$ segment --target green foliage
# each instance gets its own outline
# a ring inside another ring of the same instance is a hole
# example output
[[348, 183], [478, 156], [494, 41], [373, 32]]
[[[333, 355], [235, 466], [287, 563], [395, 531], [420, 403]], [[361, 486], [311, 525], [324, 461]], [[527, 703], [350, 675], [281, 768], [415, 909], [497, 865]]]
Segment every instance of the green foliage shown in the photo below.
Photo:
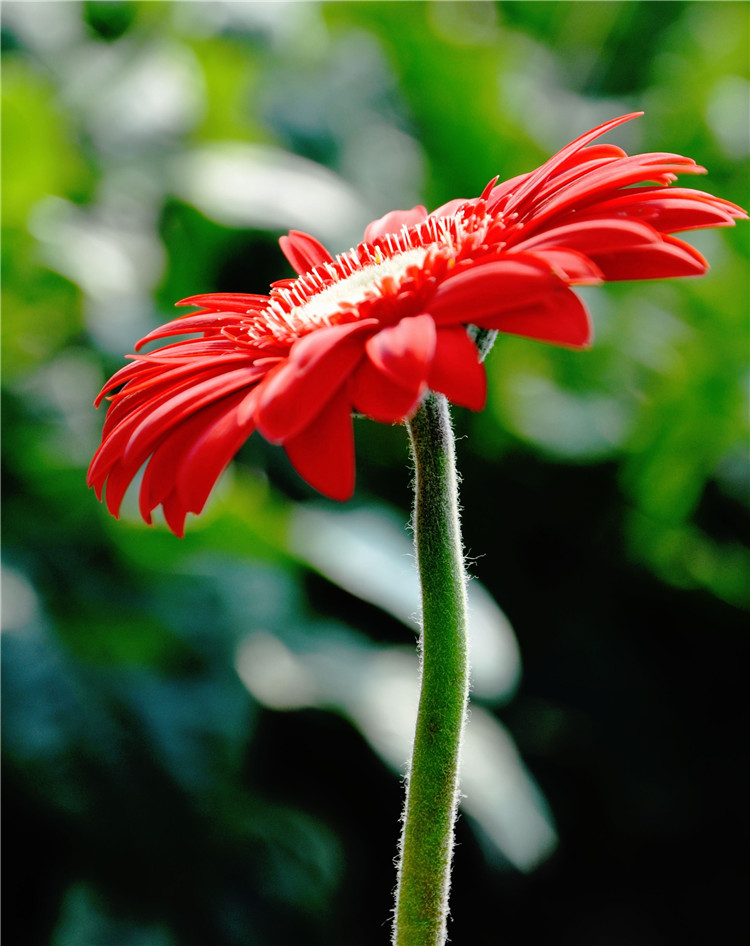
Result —
[[[3, 3], [2, 120], [4, 599], [4, 754], [9, 840], [8, 938], [34, 946], [221, 946], [382, 942], [390, 904], [404, 751], [378, 719], [401, 714], [403, 683], [414, 674], [410, 559], [401, 541], [410, 506], [406, 432], [358, 422], [358, 494], [349, 521], [314, 500], [275, 447], [251, 438], [182, 542], [140, 522], [132, 495], [115, 523], [85, 488], [85, 468], [99, 441], [102, 419], [90, 402], [139, 336], [172, 316], [177, 298], [214, 290], [258, 292], [290, 273], [275, 241], [290, 226], [309, 230], [337, 252], [351, 246], [367, 222], [390, 209], [478, 194], [490, 178], [528, 171], [581, 131], [627, 110], [647, 112], [617, 134], [625, 148], [689, 153], [710, 170], [695, 186], [748, 205], [748, 13], [747, 3], [423, 2], [190, 3], [174, 2]], [[710, 839], [735, 832], [732, 810], [742, 635], [748, 605], [747, 227], [691, 236], [713, 270], [700, 280], [618, 285], [585, 291], [596, 322], [596, 347], [583, 355], [504, 336], [489, 355], [490, 397], [483, 414], [456, 413], [465, 539], [477, 575], [513, 617], [524, 659], [524, 681], [478, 691], [474, 712], [492, 738], [477, 750], [489, 773], [461, 822], [451, 936], [458, 942], [495, 943], [500, 890], [508, 942], [605, 942], [615, 926], [629, 939], [666, 943], [680, 907], [651, 897], [669, 870], [698, 906], [716, 884], [696, 871], [718, 857]], [[539, 789], [521, 762], [501, 715], [549, 798], [566, 844], [537, 875], [520, 879], [554, 851], [554, 824]], [[723, 942], [721, 916], [691, 915], [691, 934]], [[375, 552], [390, 540], [406, 576], [388, 572]], [[513, 632], [503, 624], [510, 680], [520, 674]], [[531, 895], [572, 905], [550, 922]]]

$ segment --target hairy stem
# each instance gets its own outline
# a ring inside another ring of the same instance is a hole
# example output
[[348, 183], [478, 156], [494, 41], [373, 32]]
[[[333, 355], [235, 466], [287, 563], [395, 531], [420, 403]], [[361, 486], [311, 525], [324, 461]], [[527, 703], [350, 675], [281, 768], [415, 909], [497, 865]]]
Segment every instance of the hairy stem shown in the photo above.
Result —
[[429, 393], [408, 426], [416, 470], [414, 522], [415, 540], [422, 594], [421, 689], [413, 754], [409, 774], [401, 843], [393, 938], [393, 946], [438, 946], [445, 943], [451, 866], [458, 795], [458, 765], [469, 690], [465, 578], [459, 520], [453, 434], [447, 400], [441, 395]]

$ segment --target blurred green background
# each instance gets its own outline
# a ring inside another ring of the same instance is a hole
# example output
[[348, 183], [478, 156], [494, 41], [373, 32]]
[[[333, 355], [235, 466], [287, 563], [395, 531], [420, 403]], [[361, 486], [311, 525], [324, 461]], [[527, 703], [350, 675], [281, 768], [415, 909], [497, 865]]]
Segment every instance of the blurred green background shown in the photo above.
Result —
[[[748, 206], [748, 5], [743, 2], [276, 2], [5, 2], [2, 7], [4, 650], [5, 935], [19, 946], [368, 946], [387, 942], [408, 725], [414, 695], [416, 590], [409, 536], [410, 475], [405, 431], [358, 421], [358, 488], [345, 507], [323, 502], [299, 481], [280, 450], [252, 437], [182, 541], [139, 521], [132, 496], [115, 523], [85, 487], [85, 468], [99, 441], [103, 415], [90, 406], [98, 389], [144, 332], [172, 317], [175, 299], [213, 290], [258, 292], [290, 272], [276, 241], [290, 227], [308, 230], [337, 252], [355, 243], [367, 222], [390, 209], [477, 195], [490, 178], [529, 171], [583, 130], [632, 109], [647, 113], [609, 138], [627, 149], [688, 153], [711, 171], [695, 185]], [[452, 942], [476, 945], [664, 946], [685, 941], [739, 943], [748, 811], [744, 771], [748, 604], [747, 229], [690, 236], [713, 266], [706, 278], [586, 289], [597, 330], [594, 350], [575, 353], [502, 337], [489, 357], [490, 401], [483, 414], [456, 411], [467, 551], [472, 563], [474, 695], [452, 899]]]

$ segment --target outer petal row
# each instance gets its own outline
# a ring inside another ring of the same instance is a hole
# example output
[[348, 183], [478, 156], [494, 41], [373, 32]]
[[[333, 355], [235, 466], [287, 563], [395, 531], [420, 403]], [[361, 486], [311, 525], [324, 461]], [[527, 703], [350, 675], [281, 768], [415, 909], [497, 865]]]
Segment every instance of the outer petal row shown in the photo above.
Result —
[[291, 230], [289, 234], [280, 238], [279, 243], [282, 251], [298, 274], [302, 274], [321, 264], [332, 262], [332, 258], [324, 246], [312, 236], [301, 231]]
[[361, 359], [364, 340], [363, 336], [371, 335], [378, 324], [375, 319], [319, 329], [304, 337], [294, 344], [287, 359], [271, 372], [263, 387], [257, 411], [258, 428], [265, 438], [274, 443], [284, 443], [305, 429], [321, 411]]
[[558, 344], [579, 347], [587, 346], [592, 338], [588, 312], [583, 304], [562, 279], [550, 266], [528, 254], [519, 254], [476, 266], [447, 279], [439, 289], [431, 305], [431, 312], [439, 325], [462, 322]]
[[[115, 397], [108, 413], [103, 442], [89, 469], [89, 481], [101, 499], [105, 490], [108, 510], [117, 517], [124, 494], [141, 467], [146, 464], [139, 494], [140, 512], [148, 523], [153, 509], [161, 505], [171, 530], [182, 536], [187, 512], [200, 513], [213, 486], [238, 449], [257, 426], [268, 439], [282, 443], [294, 467], [309, 484], [331, 498], [344, 499], [353, 493], [355, 472], [352, 409], [358, 410], [379, 421], [400, 422], [416, 408], [428, 384], [460, 404], [479, 409], [484, 403], [487, 382], [474, 345], [463, 326], [437, 327], [431, 315], [421, 314], [382, 329], [374, 319], [319, 330], [297, 341], [285, 359], [251, 363], [234, 366], [243, 353], [234, 351], [215, 361], [210, 340], [176, 344], [152, 355], [139, 356], [115, 378], [126, 386]], [[151, 362], [172, 355], [173, 367]], [[176, 357], [172, 347], [185, 353]]]

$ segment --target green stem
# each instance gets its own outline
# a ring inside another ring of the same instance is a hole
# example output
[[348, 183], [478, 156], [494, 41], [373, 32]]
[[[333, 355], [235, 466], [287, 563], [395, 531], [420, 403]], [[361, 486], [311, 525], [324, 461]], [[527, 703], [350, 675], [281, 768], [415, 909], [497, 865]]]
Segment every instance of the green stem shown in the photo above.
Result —
[[414, 525], [415, 541], [422, 592], [421, 689], [413, 754], [410, 769], [401, 842], [393, 946], [439, 946], [445, 942], [454, 829], [458, 799], [458, 772], [460, 748], [468, 698], [469, 678], [466, 632], [466, 589], [459, 521], [453, 435], [447, 400], [441, 395], [428, 393], [409, 427], [416, 472]]

